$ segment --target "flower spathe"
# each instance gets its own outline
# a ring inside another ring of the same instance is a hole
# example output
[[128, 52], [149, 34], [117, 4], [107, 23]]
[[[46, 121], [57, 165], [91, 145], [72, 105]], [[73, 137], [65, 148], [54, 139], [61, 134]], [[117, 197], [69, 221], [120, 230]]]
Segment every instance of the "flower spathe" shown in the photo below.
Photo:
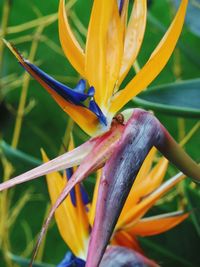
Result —
[[47, 76], [40, 69], [23, 59], [16, 49], [7, 42], [6, 43], [23, 67], [50, 93], [55, 100], [74, 120], [86, 133], [93, 136], [109, 130], [112, 119], [117, 112], [122, 109], [124, 105], [151, 83], [164, 67], [169, 59], [180, 35], [184, 20], [188, 0], [182, 0], [179, 8], [174, 19], [161, 41], [151, 55], [148, 61], [129, 83], [123, 89], [119, 90], [120, 85], [126, 76], [137, 57], [141, 46], [144, 34], [146, 22], [147, 8], [146, 0], [135, 0], [129, 19], [127, 22], [129, 0], [120, 1], [120, 11], [116, 0], [96, 0], [94, 1], [89, 24], [85, 48], [82, 48], [76, 39], [70, 26], [65, 8], [65, 0], [60, 0], [58, 15], [60, 41], [64, 52], [67, 58], [80, 75], [89, 83], [89, 91], [81, 90], [84, 96], [91, 97], [90, 89], [94, 87], [95, 93], [90, 106], [85, 107], [76, 91], [68, 91], [76, 98], [71, 101], [65, 91], [63, 96], [63, 86], [59, 82], [53, 81], [54, 85], [45, 78]]

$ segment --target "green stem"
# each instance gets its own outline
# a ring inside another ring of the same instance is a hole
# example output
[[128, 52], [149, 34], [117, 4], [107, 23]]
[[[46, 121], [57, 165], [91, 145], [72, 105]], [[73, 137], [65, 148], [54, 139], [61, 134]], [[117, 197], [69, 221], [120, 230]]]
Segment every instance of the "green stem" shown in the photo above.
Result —
[[68, 146], [69, 141], [70, 137], [70, 134], [72, 134], [72, 132], [74, 125], [74, 121], [69, 117], [66, 128], [65, 133], [64, 135], [62, 144], [60, 150], [59, 154], [61, 154], [65, 152], [64, 149], [64, 148]]
[[[5, 0], [3, 7], [2, 19], [1, 24], [2, 34], [1, 34], [3, 39], [6, 36], [7, 32], [7, 28], [9, 17], [11, 6], [11, 1], [9, 0]], [[0, 43], [0, 78], [2, 77], [3, 67], [3, 61], [4, 47], [5, 47], [3, 42], [1, 40]], [[0, 96], [1, 98], [1, 93], [2, 85], [0, 81], [0, 83]]]
[[[21, 95], [20, 98], [15, 126], [13, 136], [11, 145], [13, 148], [17, 148], [19, 141], [22, 125], [27, 96], [30, 80], [30, 75], [26, 73], [25, 72], [23, 82]], [[30, 51], [29, 58], [30, 61], [34, 61], [35, 56], [38, 46], [40, 40], [41, 39], [37, 37], [40, 36], [44, 28], [43, 24], [42, 26], [39, 26], [35, 33], [34, 37], [33, 35], [33, 40]]]

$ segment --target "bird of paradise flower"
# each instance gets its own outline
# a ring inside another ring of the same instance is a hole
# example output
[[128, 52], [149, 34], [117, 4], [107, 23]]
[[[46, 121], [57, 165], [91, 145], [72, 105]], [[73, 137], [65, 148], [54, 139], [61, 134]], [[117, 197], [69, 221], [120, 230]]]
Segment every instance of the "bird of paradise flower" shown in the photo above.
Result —
[[[5, 41], [20, 63], [51, 95], [56, 101], [77, 123], [84, 131], [93, 136], [108, 130], [115, 114], [130, 100], [149, 85], [162, 70], [171, 56], [181, 32], [188, 0], [183, 0], [175, 17], [168, 30], [156, 48], [151, 55], [148, 61], [129, 83], [123, 89], [119, 90], [120, 86], [136, 59], [140, 50], [144, 35], [146, 23], [147, 7], [146, 0], [136, 0], [133, 6], [131, 14], [127, 25], [128, 0], [120, 1], [120, 13], [116, 0], [106, 1], [95, 0], [93, 6], [89, 24], [85, 49], [80, 46], [71, 29], [69, 23], [65, 10], [65, 0], [60, 0], [60, 4], [58, 13], [59, 19], [59, 34], [62, 47], [65, 54], [72, 65], [83, 78], [75, 88], [71, 89], [65, 85], [58, 82], [34, 65], [22, 57], [15, 48]], [[89, 85], [89, 89], [86, 93], [86, 80]], [[84, 103], [89, 98], [89, 103]]]
[[[174, 227], [187, 218], [189, 214], [181, 210], [175, 212], [171, 212], [160, 215], [147, 217], [143, 218], [146, 213], [155, 203], [159, 198], [167, 192], [175, 185], [185, 178], [185, 175], [177, 175], [176, 178], [172, 178], [165, 182], [161, 185], [167, 170], [168, 162], [165, 158], [161, 158], [153, 168], [152, 166], [156, 151], [154, 147], [145, 160], [141, 168], [133, 185], [120, 215], [110, 242], [111, 245], [125, 247], [142, 254], [144, 254], [137, 240], [137, 236], [149, 236], [162, 233]], [[82, 185], [76, 185], [69, 197], [65, 199], [59, 208], [55, 211], [55, 217], [60, 234], [72, 252], [75, 257], [67, 255], [63, 262], [67, 264], [78, 261], [82, 262], [86, 260], [90, 232], [94, 222], [98, 188], [100, 182], [101, 170], [97, 174], [97, 179], [94, 191], [92, 204], [90, 203], [87, 194]], [[61, 193], [67, 182], [67, 179], [70, 179], [73, 172], [68, 169], [66, 178], [66, 172], [63, 176], [57, 172], [53, 173], [47, 175], [47, 183], [52, 205], [54, 204]], [[140, 258], [149, 262], [149, 266], [159, 266], [142, 256]], [[43, 150], [42, 152], [45, 163], [49, 160]], [[69, 150], [73, 149], [73, 139], [71, 139]]]
[[[14, 47], [8, 41], [4, 41], [23, 67], [28, 72], [48, 91], [55, 100], [76, 122], [85, 132], [92, 136], [90, 140], [72, 151], [65, 154], [32, 170], [10, 180], [0, 185], [0, 191], [29, 180], [34, 179], [48, 173], [80, 165], [53, 206], [40, 234], [33, 256], [32, 263], [42, 238], [55, 211], [75, 185], [80, 182], [91, 173], [104, 166], [99, 187], [95, 220], [91, 236], [86, 266], [95, 267], [99, 264], [125, 201], [142, 163], [150, 150], [154, 146], [187, 175], [199, 181], [200, 177], [200, 168], [177, 144], [166, 130], [152, 114], [139, 109], [124, 111], [125, 121], [122, 114], [116, 114], [131, 99], [150, 84], [164, 67], [173, 51], [182, 29], [188, 1], [182, 0], [175, 17], [166, 33], [144, 66], [124, 88], [119, 90], [121, 83], [137, 57], [142, 41], [145, 29], [147, 8], [145, 0], [135, 0], [130, 17], [127, 23], [129, 1], [103, 0], [94, 0], [89, 24], [85, 49], [83, 50], [73, 35], [65, 10], [65, 0], [60, 0], [59, 11], [59, 35], [64, 52], [71, 63], [83, 78], [74, 89], [58, 82], [30, 62], [24, 59]], [[86, 79], [89, 85], [86, 91]]]

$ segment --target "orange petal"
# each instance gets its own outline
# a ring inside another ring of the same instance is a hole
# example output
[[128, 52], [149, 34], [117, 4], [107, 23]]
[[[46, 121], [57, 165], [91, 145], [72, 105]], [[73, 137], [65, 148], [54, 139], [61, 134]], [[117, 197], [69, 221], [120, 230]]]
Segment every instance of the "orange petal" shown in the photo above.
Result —
[[130, 193], [125, 205], [125, 212], [126, 213], [122, 213], [121, 217], [124, 214], [126, 214], [132, 209], [133, 205], [137, 205], [140, 201], [157, 188], [159, 187], [163, 180], [166, 173], [168, 164], [168, 160], [163, 157], [159, 160], [159, 161], [149, 173], [144, 176], [140, 183], [133, 185], [133, 186]]
[[153, 162], [153, 161], [155, 158], [156, 151], [157, 151], [155, 147], [153, 147], [150, 151], [143, 163], [141, 168], [138, 174], [134, 183], [133, 188], [138, 185], [141, 185], [143, 183], [151, 169]]
[[[55, 213], [55, 217], [59, 231], [63, 239], [70, 248], [75, 255], [83, 258], [86, 256], [87, 248], [86, 244], [89, 237], [89, 223], [87, 219], [87, 214], [83, 203], [81, 197], [80, 188], [79, 184], [75, 186], [76, 198], [76, 207], [73, 205], [69, 196], [63, 202], [58, 208]], [[48, 189], [52, 204], [53, 205], [56, 201], [59, 196], [66, 185], [67, 180], [66, 177], [62, 177], [57, 171], [46, 176], [47, 180]], [[42, 151], [43, 160], [46, 162], [49, 160], [44, 151]]]
[[95, 135], [96, 131], [98, 131], [100, 124], [99, 126], [99, 122], [96, 116], [89, 110], [83, 107], [77, 106], [68, 102], [52, 90], [50, 89], [52, 88], [45, 88], [51, 95], [54, 99], [65, 112], [79, 125], [81, 129], [91, 136]]
[[147, 218], [141, 219], [137, 224], [132, 227], [127, 227], [125, 231], [134, 236], [136, 235], [141, 236], [149, 236], [159, 234], [169, 230], [177, 225], [187, 218], [189, 215], [189, 213], [184, 213], [183, 211], [179, 211], [177, 212], [173, 212], [162, 215], [149, 217]]
[[70, 27], [66, 13], [65, 6], [65, 0], [60, 0], [60, 2], [58, 14], [59, 32], [59, 36], [62, 47], [65, 54], [68, 59], [74, 68], [79, 72], [82, 77], [85, 77], [85, 70], [84, 72], [85, 64], [85, 56], [83, 50], [80, 46], [78, 42], [73, 34]]
[[116, 245], [129, 248], [141, 253], [144, 254], [144, 253], [137, 240], [135, 236], [128, 233], [129, 232], [123, 231], [118, 231], [120, 232], [115, 232], [113, 238], [111, 239], [111, 243], [112, 245]]
[[118, 225], [118, 228], [122, 228], [129, 225], [130, 227], [140, 220], [139, 219], [154, 205], [154, 204], [160, 197], [174, 187], [175, 185], [186, 177], [183, 173], [180, 173], [168, 180], [164, 183], [158, 188], [140, 202], [139, 204], [135, 205], [133, 209], [129, 210], [129, 212], [128, 213], [124, 215], [123, 219], [121, 221], [120, 225]]
[[95, 97], [97, 104], [101, 107], [104, 95], [104, 91], [106, 86], [106, 54], [107, 36], [109, 24], [113, 11], [113, 7], [115, 0], [94, 0], [88, 31], [86, 46], [86, 63], [85, 68], [86, 76], [89, 82], [90, 86], [94, 86], [95, 90], [96, 90]]
[[135, 0], [134, 3], [129, 21], [128, 26], [126, 30], [125, 39], [124, 51], [121, 68], [120, 73], [119, 84], [122, 84], [121, 83], [127, 74], [134, 62], [137, 57], [138, 54], [143, 40], [146, 24], [147, 11], [147, 7], [146, 0]]
[[159, 187], [163, 180], [167, 170], [168, 164], [169, 163], [167, 159], [163, 157], [162, 157], [154, 167], [148, 175], [146, 180], [148, 180], [148, 186], [149, 187], [143, 188], [143, 193], [142, 191], [141, 196], [145, 197], [145, 195], [147, 195], [157, 188], [158, 187]]
[[118, 79], [120, 69], [123, 50], [123, 33], [121, 20], [118, 9], [117, 1], [115, 1], [114, 4], [111, 20], [109, 24], [107, 36], [106, 58], [106, 85], [104, 95], [103, 105], [108, 106], [109, 104], [110, 97], [112, 96], [115, 86], [116, 83]]
[[122, 26], [123, 36], [123, 40], [125, 37], [125, 33], [127, 25], [128, 9], [129, 4], [129, 0], [124, 0], [123, 2], [123, 6], [120, 17], [121, 19]]
[[110, 113], [115, 114], [119, 110], [130, 100], [149, 85], [156, 77], [161, 71], [164, 67], [168, 61], [174, 49], [180, 35], [184, 21], [188, 0], [182, 0], [181, 4], [173, 21], [170, 26], [168, 30], [148, 61], [140, 71], [136, 75], [127, 85], [124, 89], [119, 92], [113, 97], [112, 104], [110, 108]]

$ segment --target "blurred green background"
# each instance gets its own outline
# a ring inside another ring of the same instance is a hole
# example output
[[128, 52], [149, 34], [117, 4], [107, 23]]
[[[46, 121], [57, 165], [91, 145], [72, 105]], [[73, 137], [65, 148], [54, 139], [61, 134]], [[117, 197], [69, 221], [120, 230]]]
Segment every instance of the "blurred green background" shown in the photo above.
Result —
[[[0, 177], [8, 178], [23, 172], [35, 166], [41, 159], [40, 148], [44, 148], [49, 157], [55, 157], [61, 152], [63, 143], [67, 145], [69, 138], [69, 133], [71, 128], [77, 145], [83, 142], [88, 138], [68, 117], [57, 105], [39, 84], [26, 75], [16, 60], [0, 40], [0, 154], [1, 158], [0, 167]], [[0, 0], [0, 19], [1, 23], [0, 36], [14, 43], [25, 58], [29, 58], [49, 74], [61, 81], [73, 87], [79, 78], [63, 54], [60, 46], [57, 25], [57, 18], [58, 0]], [[49, 200], [44, 177], [37, 180], [21, 185], [0, 196], [1, 205], [0, 218], [0, 266], [16, 266], [9, 261], [10, 256], [5, 260], [5, 251], [9, 250], [12, 254], [19, 255], [26, 258], [30, 256], [36, 236], [40, 229], [48, 208]], [[172, 199], [168, 197], [163, 205], [155, 207], [151, 212], [153, 214], [159, 211], [168, 211], [182, 207], [192, 211], [190, 218], [174, 229], [155, 237], [142, 239], [141, 243], [147, 255], [156, 260], [163, 266], [173, 267], [184, 266], [200, 266], [199, 246], [200, 242], [200, 189], [187, 179], [170, 194], [176, 196]], [[194, 32], [189, 18], [183, 30], [179, 43], [168, 64], [159, 76], [150, 86], [156, 86], [200, 77], [200, 32]], [[138, 64], [142, 67], [161, 38], [173, 17], [176, 9], [173, 1], [159, 0], [153, 0], [149, 6], [149, 16], [144, 40], [138, 60]], [[57, 230], [55, 223], [52, 223], [42, 248], [37, 259], [50, 264], [57, 264], [62, 258], [67, 249]], [[75, 33], [80, 42], [84, 43], [89, 16], [93, 0], [86, 1], [78, 0], [76, 1], [66, 1], [68, 7], [72, 7], [69, 13]], [[154, 112], [176, 140], [180, 141], [192, 128], [198, 122], [199, 117], [190, 116], [186, 118], [176, 116], [166, 112]], [[185, 146], [186, 151], [199, 163], [200, 157], [200, 144], [199, 131], [198, 129]], [[19, 103], [21, 103], [21, 109], [23, 117], [19, 139], [14, 132], [16, 121], [20, 122]], [[91, 176], [85, 183], [91, 195], [95, 180]], [[182, 98], [189, 98], [191, 106], [194, 100], [200, 103], [199, 92], [197, 96], [191, 95], [186, 96], [182, 94]], [[174, 175], [178, 171], [171, 165], [167, 177]], [[200, 15], [200, 1], [195, 1], [199, 5], [195, 6]], [[127, 81], [135, 73], [133, 69], [127, 77]], [[200, 81], [196, 86], [196, 90], [200, 91]], [[132, 101], [128, 106], [137, 106]], [[21, 154], [22, 151], [28, 155]], [[177, 92], [181, 95], [181, 90]]]

